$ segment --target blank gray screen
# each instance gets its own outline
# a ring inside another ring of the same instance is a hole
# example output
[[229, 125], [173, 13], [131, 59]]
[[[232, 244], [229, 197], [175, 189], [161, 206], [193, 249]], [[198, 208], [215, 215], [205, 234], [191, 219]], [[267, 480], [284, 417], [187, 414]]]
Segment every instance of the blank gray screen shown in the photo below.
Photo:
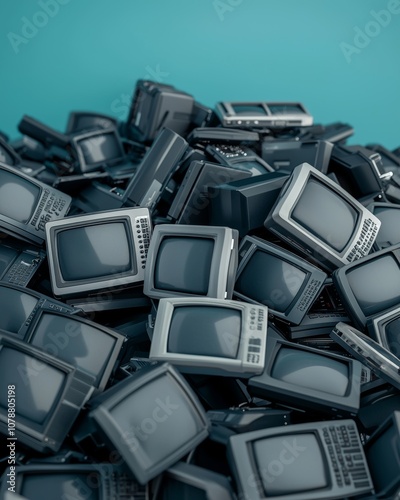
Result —
[[241, 294], [249, 298], [267, 306], [279, 312], [284, 312], [290, 305], [303, 285], [306, 274], [302, 271], [288, 262], [261, 250], [257, 250], [250, 258], [243, 270], [239, 276], [235, 285], [235, 290]]
[[305, 388], [320, 391], [337, 396], [344, 396], [347, 390], [349, 379], [349, 373], [347, 364], [330, 358], [326, 356], [300, 350], [283, 347], [281, 347], [276, 358], [271, 372], [271, 376], [276, 379], [298, 386], [300, 388]]
[[241, 312], [235, 309], [222, 307], [211, 307], [182, 306], [175, 308], [171, 322], [169, 331], [168, 344], [168, 351], [173, 353], [206, 356], [212, 356], [228, 358], [236, 358], [238, 353], [241, 330]]
[[[287, 495], [315, 490], [327, 487], [328, 483], [324, 465], [324, 457], [321, 451], [321, 445], [313, 433], [305, 433], [303, 434], [291, 434], [270, 437], [256, 441], [253, 446], [257, 469], [264, 488], [265, 496], [268, 497], [276, 495]], [[295, 455], [290, 451], [295, 449]], [[282, 456], [285, 463], [282, 463]]]
[[35, 331], [30, 343], [63, 360], [79, 368], [83, 371], [96, 377], [96, 384], [98, 384], [103, 374], [115, 344], [114, 338], [91, 326], [71, 319], [56, 315], [48, 314], [43, 314], [41, 318], [36, 326]]
[[[130, 247], [124, 222], [111, 222], [113, 223], [95, 224], [90, 226], [61, 230], [57, 235], [58, 256], [61, 274], [65, 281], [71, 281], [100, 278], [130, 271], [132, 267]], [[136, 273], [136, 269], [132, 272]]]
[[357, 217], [357, 212], [353, 207], [328, 187], [326, 187], [321, 183], [311, 178], [310, 177], [291, 214], [292, 219], [301, 225], [305, 229], [332, 248], [339, 252], [345, 248], [353, 234], [356, 225]]
[[0, 286], [0, 302], [1, 306], [0, 323], [0, 329], [2, 329], [13, 333], [17, 333], [38, 302], [37, 298], [27, 293], [25, 293], [9, 288]]
[[53, 405], [58, 402], [65, 378], [65, 374], [59, 370], [40, 361], [35, 358], [17, 350], [5, 347], [0, 350], [0, 404], [3, 408], [7, 408], [7, 384], [13, 384], [17, 387], [16, 410], [17, 418], [22, 417], [37, 424], [42, 424], [49, 415]]
[[36, 207], [37, 201], [40, 194], [40, 188], [23, 178], [10, 172], [0, 169], [0, 214], [1, 214], [21, 223], [26, 223], [31, 217]]
[[389, 323], [386, 327], [385, 334], [386, 332], [386, 338], [389, 349], [391, 353], [400, 358], [400, 318], [397, 318]]
[[392, 245], [400, 243], [400, 208], [386, 208], [380, 207], [374, 210], [374, 214], [381, 222], [381, 226], [378, 232], [376, 242], [381, 245], [386, 243], [386, 244]]
[[210, 238], [185, 237], [172, 236], [163, 238], [159, 247], [155, 264], [154, 281], [155, 288], [162, 290], [167, 290], [193, 294], [206, 295], [208, 291], [212, 259], [214, 250], [214, 240]]
[[363, 265], [356, 266], [347, 273], [347, 278], [351, 289], [364, 315], [369, 316], [400, 303], [400, 272], [399, 265], [392, 255], [386, 255], [372, 260]]
[[77, 473], [73, 474], [69, 473], [60, 474], [46, 473], [39, 473], [35, 474], [27, 474], [23, 475], [21, 495], [25, 496], [31, 500], [73, 500], [98, 500], [99, 498], [97, 489], [89, 487], [95, 480], [92, 472], [89, 479], [88, 474]]
[[86, 163], [90, 164], [110, 161], [121, 158], [122, 154], [117, 140], [114, 134], [110, 134], [96, 135], [91, 138], [80, 141], [79, 144]]

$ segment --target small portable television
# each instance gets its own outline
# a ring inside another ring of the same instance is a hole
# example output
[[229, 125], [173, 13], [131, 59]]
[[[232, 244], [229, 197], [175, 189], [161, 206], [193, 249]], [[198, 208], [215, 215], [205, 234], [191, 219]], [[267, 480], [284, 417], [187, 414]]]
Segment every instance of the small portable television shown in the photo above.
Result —
[[228, 299], [232, 297], [234, 281], [237, 266], [238, 244], [238, 231], [225, 227], [188, 225], [161, 224], [155, 226], [148, 251], [144, 279], [144, 293], [150, 297], [155, 298], [198, 296]]
[[333, 281], [342, 300], [344, 306], [356, 326], [362, 329], [371, 317], [399, 304], [400, 300], [400, 243], [376, 252], [348, 265], [344, 266], [333, 273]]
[[125, 209], [113, 210], [66, 218], [57, 224], [53, 223], [46, 224], [46, 239], [52, 289], [55, 295], [60, 297], [87, 294], [101, 291], [105, 288], [113, 288], [125, 286], [130, 286], [143, 281], [147, 252], [150, 240], [152, 225], [148, 209], [144, 208]]
[[381, 224], [378, 218], [336, 183], [307, 163], [303, 163], [295, 168], [291, 176], [283, 188], [281, 194], [264, 223], [265, 227], [282, 239], [310, 257], [314, 259], [330, 271], [363, 257], [369, 253], [376, 238]]
[[278, 427], [245, 433], [230, 437], [228, 445], [228, 460], [239, 491], [239, 497], [253, 500], [338, 500], [359, 495], [366, 495], [373, 492], [374, 487], [356, 424], [352, 419], [312, 422]]
[[374, 246], [377, 250], [381, 250], [390, 246], [400, 243], [400, 206], [399, 204], [383, 202], [376, 202], [366, 207], [382, 222]]
[[211, 375], [221, 375], [235, 377], [248, 377], [262, 372], [264, 366], [268, 319], [268, 307], [259, 305], [254, 305], [238, 301], [195, 297], [185, 298], [161, 299], [158, 307], [150, 351], [150, 359], [170, 362], [184, 372]]
[[[106, 445], [119, 452], [127, 468], [141, 484], [145, 484], [170, 467], [192, 450], [208, 436], [209, 423], [204, 410], [193, 391], [185, 380], [171, 365], [165, 363], [144, 368], [121, 382], [119, 382], [91, 402], [93, 409], [89, 415], [89, 424], [94, 424]], [[90, 436], [94, 435], [90, 429]]]
[[98, 113], [82, 111], [72, 111], [69, 115], [65, 134], [76, 134], [85, 131], [89, 130], [102, 129], [108, 129], [112, 127], [118, 128], [118, 120], [108, 115]]
[[290, 402], [290, 406], [298, 408], [348, 417], [357, 415], [360, 404], [360, 389], [362, 370], [361, 362], [348, 357], [293, 343], [284, 339], [270, 325], [266, 349], [265, 366], [263, 374], [250, 378], [248, 385], [250, 394], [284, 404]]
[[327, 275], [321, 270], [290, 252], [257, 237], [247, 236], [242, 240], [239, 250], [240, 260], [234, 290], [235, 297], [256, 304], [268, 305], [269, 313], [277, 317], [298, 325], [301, 322], [322, 288]]
[[4, 164], [0, 162], [0, 229], [4, 232], [19, 239], [38, 245], [43, 245], [45, 238], [45, 224], [50, 221], [63, 218], [67, 214], [72, 200], [70, 196], [26, 175], [19, 170]]
[[[65, 500], [130, 500], [134, 498], [142, 498], [143, 488], [131, 478], [126, 475], [119, 473], [117, 469], [111, 465], [102, 463], [92, 464], [68, 463], [70, 464], [32, 463], [34, 464], [15, 466], [16, 479], [15, 492], [18, 496], [14, 499], [23, 498], [31, 500], [42, 500], [44, 496], [50, 500], [56, 499]], [[6, 493], [8, 485], [3, 475], [0, 495]]]
[[0, 432], [8, 435], [8, 402], [13, 396], [12, 392], [14, 387], [16, 401], [15, 414], [16, 427], [15, 436], [20, 443], [40, 452], [57, 452], [60, 448], [69, 431], [84, 405], [92, 395], [94, 390], [93, 384], [94, 378], [78, 370], [73, 366], [37, 348], [15, 339], [8, 335], [0, 334]]
[[367, 323], [368, 332], [371, 337], [382, 346], [400, 359], [400, 305], [389, 310], [371, 317]]
[[313, 125], [313, 118], [302, 104], [298, 102], [219, 102], [216, 106], [215, 111], [221, 122], [224, 127], [243, 127], [278, 128], [308, 126]]

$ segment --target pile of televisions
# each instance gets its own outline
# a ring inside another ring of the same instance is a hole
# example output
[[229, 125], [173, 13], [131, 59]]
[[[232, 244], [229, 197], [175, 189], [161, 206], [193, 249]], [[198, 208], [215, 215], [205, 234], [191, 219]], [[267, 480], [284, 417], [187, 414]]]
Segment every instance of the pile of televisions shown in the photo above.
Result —
[[107, 115], [73, 111], [63, 134], [26, 115], [18, 125], [23, 137], [14, 141], [0, 134], [0, 366], [1, 498], [100, 500], [119, 499], [176, 500], [231, 500], [400, 499], [400, 150], [389, 151], [380, 145], [345, 145], [354, 130], [347, 124], [316, 125], [301, 103], [221, 102], [212, 110], [172, 86], [138, 80], [128, 118], [122, 123]]

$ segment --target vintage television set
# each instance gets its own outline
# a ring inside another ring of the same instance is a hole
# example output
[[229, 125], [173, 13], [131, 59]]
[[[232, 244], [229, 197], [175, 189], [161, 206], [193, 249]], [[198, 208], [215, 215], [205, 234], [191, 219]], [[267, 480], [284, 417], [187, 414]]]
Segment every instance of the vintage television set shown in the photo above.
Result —
[[290, 252], [258, 237], [247, 236], [242, 240], [239, 250], [239, 262], [234, 289], [234, 296], [242, 300], [257, 304], [262, 304], [268, 306], [269, 313], [279, 318], [295, 324], [299, 324], [318, 295], [322, 288], [327, 275], [321, 270]]
[[41, 452], [55, 452], [59, 450], [71, 427], [78, 416], [83, 406], [92, 395], [94, 390], [93, 384], [94, 378], [82, 373], [73, 366], [39, 349], [13, 338], [9, 335], [0, 335], [0, 432], [4, 434], [8, 433], [8, 393], [12, 397], [9, 391], [14, 387], [16, 403], [15, 419], [17, 423], [15, 431], [15, 438], [21, 443]]
[[195, 297], [185, 298], [161, 299], [158, 307], [150, 351], [150, 359], [170, 362], [184, 372], [211, 375], [221, 375], [235, 377], [248, 377], [262, 372], [264, 366], [268, 319], [268, 308], [264, 306], [257, 306], [238, 301]]
[[100, 129], [108, 129], [112, 127], [118, 129], [118, 120], [108, 115], [93, 112], [79, 111], [72, 111], [69, 115], [65, 134], [74, 134], [89, 130]]
[[104, 389], [114, 371], [115, 366], [126, 338], [116, 331], [83, 318], [64, 313], [53, 307], [41, 307], [28, 317], [18, 334], [25, 342], [72, 365], [82, 372], [95, 379], [92, 384], [99, 392]]
[[278, 128], [306, 126], [311, 126], [313, 123], [313, 118], [302, 104], [297, 102], [219, 102], [216, 106], [215, 111], [223, 126], [230, 127], [253, 128], [251, 127], [272, 128]]
[[360, 406], [360, 389], [362, 369], [361, 363], [348, 357], [293, 343], [283, 339], [270, 325], [267, 340], [265, 362], [265, 368], [262, 374], [251, 378], [248, 383], [250, 393], [268, 400], [272, 400], [294, 407], [309, 409], [338, 416], [355, 416]]
[[152, 298], [179, 297], [198, 295], [206, 297], [225, 298], [232, 298], [234, 280], [237, 266], [238, 250], [238, 232], [230, 228], [209, 226], [160, 224], [155, 226], [148, 252], [144, 277], [144, 293]]
[[24, 287], [28, 285], [35, 276], [46, 256], [46, 252], [42, 249], [36, 247], [32, 245], [25, 244], [13, 238], [3, 235], [0, 246], [0, 282], [19, 285]]
[[[89, 464], [71, 463], [67, 464], [37, 463], [32, 464], [16, 466], [16, 479], [15, 493], [22, 496], [15, 498], [26, 498], [30, 500], [42, 500], [44, 496], [49, 500], [110, 500], [114, 499], [125, 500], [130, 500], [134, 498], [141, 498], [144, 489], [131, 478], [118, 472], [116, 468], [109, 464]], [[0, 496], [5, 494], [7, 490], [6, 476], [4, 474], [0, 491]]]
[[141, 369], [133, 375], [116, 384], [101, 395], [91, 401], [92, 410], [89, 414], [88, 420], [76, 434], [75, 439], [82, 443], [84, 439], [93, 437], [93, 432], [97, 432], [108, 448], [118, 452], [129, 470], [141, 484], [145, 484], [167, 469], [191, 451], [208, 436], [209, 423], [204, 410], [193, 391], [185, 380], [171, 365], [165, 363]]
[[310, 164], [325, 174], [328, 172], [328, 167], [333, 147], [331, 142], [319, 140], [315, 141], [289, 140], [284, 141], [276, 140], [269, 140], [266, 138], [262, 143], [262, 157], [268, 164], [272, 166], [275, 171], [282, 171], [290, 174], [297, 165], [305, 162]]
[[400, 243], [374, 253], [336, 270], [333, 274], [333, 281], [345, 307], [356, 326], [363, 329], [369, 318], [399, 304], [400, 300]]
[[273, 167], [259, 156], [250, 148], [242, 145], [224, 144], [211, 144], [206, 147], [207, 153], [217, 162], [225, 166], [234, 168], [248, 172], [250, 175], [255, 176], [262, 175], [266, 173], [274, 171]]
[[0, 325], [0, 330], [4, 330], [11, 333], [18, 334], [30, 317], [40, 309], [45, 308], [67, 314], [79, 314], [80, 310], [67, 305], [54, 299], [30, 289], [13, 284], [0, 282], [0, 302], [1, 306]]
[[381, 224], [374, 246], [376, 250], [380, 250], [392, 245], [400, 243], [400, 205], [394, 203], [376, 202], [371, 204], [367, 207], [381, 222]]
[[67, 213], [71, 203], [71, 197], [33, 178], [10, 166], [0, 163], [0, 227], [1, 231], [28, 242], [38, 245], [43, 245], [45, 237], [45, 224], [49, 221], [63, 218]]
[[152, 493], [151, 500], [233, 500], [233, 493], [231, 485], [227, 477], [202, 467], [183, 462], [179, 462], [171, 467], [158, 478], [156, 478], [151, 486]]
[[272, 209], [265, 222], [265, 227], [295, 247], [302, 252], [315, 259], [322, 265], [330, 270], [344, 265], [368, 254], [376, 238], [380, 225], [380, 221], [347, 192], [329, 178], [307, 163], [303, 163], [295, 168], [290, 178], [283, 188], [280, 196]]
[[367, 322], [368, 335], [389, 351], [400, 359], [400, 304], [389, 310], [371, 317]]
[[239, 490], [239, 496], [251, 500], [341, 500], [349, 497], [367, 495], [373, 492], [374, 487], [356, 424], [353, 420], [345, 419], [336, 421], [327, 421], [304, 423], [261, 430], [230, 437], [228, 445], [228, 459]]
[[124, 286], [130, 286], [143, 281], [145, 265], [152, 227], [148, 208], [131, 208], [127, 209], [113, 210], [66, 218], [58, 223], [47, 223], [46, 228], [46, 238], [52, 290], [56, 296], [63, 296], [82, 295], [100, 291], [105, 288], [114, 288]]

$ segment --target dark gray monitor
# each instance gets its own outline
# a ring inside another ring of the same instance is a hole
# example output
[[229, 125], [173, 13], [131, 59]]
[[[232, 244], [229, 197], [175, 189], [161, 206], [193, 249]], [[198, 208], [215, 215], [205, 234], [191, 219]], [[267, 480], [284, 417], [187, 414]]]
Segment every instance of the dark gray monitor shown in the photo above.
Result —
[[152, 298], [195, 296], [199, 296], [230, 299], [232, 297], [234, 278], [237, 266], [238, 240], [238, 232], [230, 228], [209, 226], [163, 224], [155, 226], [149, 248], [144, 279], [144, 293]]
[[400, 243], [381, 250], [336, 270], [333, 274], [333, 280], [344, 305], [355, 325], [361, 329], [365, 326], [369, 318], [399, 304], [400, 300]]
[[73, 111], [75, 112], [70, 112], [66, 129], [66, 134], [74, 134], [85, 131], [89, 130], [98, 129], [108, 129], [111, 127], [117, 128], [118, 124], [118, 120], [110, 116], [102, 114], [91, 112], [77, 111]]
[[242, 300], [268, 306], [269, 312], [277, 317], [298, 325], [305, 316], [313, 301], [318, 295], [327, 276], [324, 272], [290, 252], [259, 238], [247, 235], [242, 241], [239, 250], [240, 260], [238, 268], [234, 290], [234, 295]]
[[292, 343], [270, 334], [267, 340], [265, 368], [263, 374], [251, 378], [248, 385], [250, 393], [268, 400], [272, 399], [284, 404], [290, 401], [290, 405], [295, 407], [315, 410], [326, 413], [335, 412], [335, 415], [356, 415], [360, 402], [361, 363], [351, 358]]
[[393, 203], [388, 203], [379, 202], [371, 204], [367, 208], [382, 222], [374, 245], [377, 250], [380, 250], [396, 244], [400, 243], [400, 205]]
[[102, 395], [94, 404], [95, 408], [90, 414], [90, 418], [96, 423], [108, 445], [120, 453], [126, 465], [141, 484], [145, 484], [172, 465], [188, 453], [207, 437], [209, 424], [206, 415], [195, 394], [185, 380], [171, 365], [163, 364], [143, 369], [125, 380], [116, 384]]
[[395, 356], [400, 359], [400, 306], [395, 306], [394, 308], [371, 317], [367, 323], [367, 327], [369, 334], [372, 338]]

